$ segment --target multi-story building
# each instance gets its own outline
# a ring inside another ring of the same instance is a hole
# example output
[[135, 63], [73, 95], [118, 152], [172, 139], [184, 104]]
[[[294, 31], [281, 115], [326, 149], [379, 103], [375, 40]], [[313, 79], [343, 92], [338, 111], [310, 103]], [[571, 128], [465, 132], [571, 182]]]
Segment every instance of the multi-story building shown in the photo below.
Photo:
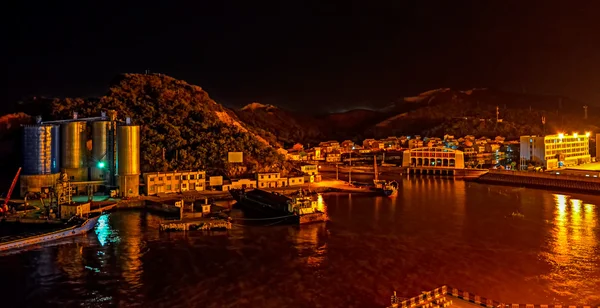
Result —
[[145, 173], [142, 175], [145, 183], [144, 192], [147, 195], [155, 195], [161, 193], [170, 193], [190, 191], [201, 191], [205, 190], [206, 180], [206, 171], [175, 171], [173, 172], [165, 172]]
[[571, 135], [561, 134], [541, 136], [520, 136], [520, 156], [526, 160], [542, 163], [548, 169], [558, 168], [568, 166], [572, 166], [590, 162], [591, 158], [589, 152], [589, 133], [580, 135], [576, 133]]
[[280, 177], [280, 173], [278, 172], [263, 172], [261, 173], [257, 173], [257, 187], [260, 188], [268, 188], [283, 187], [287, 186], [287, 182], [288, 182], [287, 178], [284, 178]]
[[231, 181], [222, 185], [222, 190], [224, 191], [228, 191], [231, 189], [249, 189], [256, 188], [257, 186], [257, 180], [249, 179], [232, 179]]
[[338, 151], [334, 151], [329, 153], [328, 153], [326, 157], [326, 161], [329, 162], [340, 162], [341, 160], [341, 153]]
[[312, 164], [306, 164], [301, 166], [301, 170], [304, 174], [311, 175], [317, 175], [318, 173], [318, 165]]

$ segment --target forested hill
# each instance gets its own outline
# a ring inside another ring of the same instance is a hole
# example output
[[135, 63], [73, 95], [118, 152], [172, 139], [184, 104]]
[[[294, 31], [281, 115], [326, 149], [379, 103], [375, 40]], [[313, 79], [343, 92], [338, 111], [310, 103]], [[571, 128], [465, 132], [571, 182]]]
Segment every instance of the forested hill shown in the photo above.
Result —
[[[205, 170], [215, 168], [234, 175], [239, 169], [227, 163], [227, 153], [231, 151], [240, 151], [244, 153], [244, 162], [249, 172], [259, 170], [272, 170], [287, 169], [284, 157], [276, 152], [277, 145], [271, 143], [264, 137], [248, 128], [234, 113], [212, 100], [202, 88], [161, 74], [123, 74], [114, 80], [106, 96], [99, 99], [55, 99], [50, 102], [50, 117], [55, 118], [71, 118], [73, 110], [79, 112], [80, 117], [97, 116], [104, 110], [117, 110], [119, 118], [130, 117], [134, 123], [141, 125], [142, 171], [198, 169]], [[163, 161], [163, 149], [165, 149], [165, 158]]]

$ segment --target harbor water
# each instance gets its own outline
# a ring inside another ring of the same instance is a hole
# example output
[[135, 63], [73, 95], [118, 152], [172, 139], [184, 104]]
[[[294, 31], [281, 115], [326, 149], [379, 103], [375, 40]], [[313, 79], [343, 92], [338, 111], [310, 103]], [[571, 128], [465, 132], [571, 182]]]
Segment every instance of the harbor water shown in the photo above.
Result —
[[91, 307], [128, 306], [163, 307], [385, 307], [395, 289], [400, 297], [410, 297], [445, 284], [506, 303], [600, 305], [600, 196], [558, 193], [541, 190], [496, 186], [433, 178], [402, 179], [398, 195], [392, 198], [339, 194], [322, 196], [331, 222], [301, 226], [279, 226], [235, 225], [230, 231], [174, 233], [159, 233], [160, 217], [139, 211], [122, 211], [113, 213], [99, 222], [95, 230], [87, 235], [14, 254], [0, 256], [0, 294], [3, 307], [43, 306], [48, 307], [80, 306]]

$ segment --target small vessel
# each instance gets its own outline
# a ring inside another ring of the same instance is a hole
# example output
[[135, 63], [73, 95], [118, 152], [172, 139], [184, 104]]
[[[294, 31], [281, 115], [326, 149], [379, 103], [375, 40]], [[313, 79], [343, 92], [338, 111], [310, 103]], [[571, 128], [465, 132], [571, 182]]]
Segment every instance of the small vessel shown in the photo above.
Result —
[[73, 226], [52, 232], [38, 234], [26, 237], [20, 238], [5, 242], [0, 242], [0, 252], [24, 248], [28, 246], [44, 243], [87, 233], [94, 228], [97, 222], [100, 217], [108, 214], [102, 214], [82, 220]]
[[376, 156], [374, 156], [374, 171], [375, 177], [373, 181], [375, 186], [376, 191], [381, 191], [384, 196], [393, 197], [391, 196], [396, 196], [398, 191], [399, 186], [398, 182], [394, 181], [379, 180], [378, 177], [379, 174], [377, 166]]
[[243, 210], [261, 218], [265, 220], [274, 220], [279, 219], [283, 222], [298, 224], [302, 224], [314, 222], [322, 222], [328, 220], [327, 214], [318, 208], [317, 201], [313, 200], [312, 196], [307, 194], [302, 190], [293, 196], [289, 197], [283, 195], [275, 192], [269, 192], [259, 189], [255, 189], [248, 191], [236, 189], [231, 189], [230, 193], [239, 204]]

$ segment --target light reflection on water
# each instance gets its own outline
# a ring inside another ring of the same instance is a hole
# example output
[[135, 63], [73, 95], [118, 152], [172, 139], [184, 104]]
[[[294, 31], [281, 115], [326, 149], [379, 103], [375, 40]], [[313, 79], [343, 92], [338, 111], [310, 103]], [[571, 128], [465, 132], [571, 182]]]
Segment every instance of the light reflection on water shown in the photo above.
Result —
[[[12, 281], [0, 280], [0, 296], [8, 300], [8, 306], [71, 305], [75, 304], [222, 307], [227, 306], [288, 307], [384, 307], [394, 289], [404, 298], [446, 284], [506, 302], [582, 304], [600, 304], [600, 230], [598, 226], [598, 197], [585, 195], [571, 196], [540, 191], [427, 178], [404, 180], [397, 197], [370, 197], [342, 194], [318, 196], [317, 206], [328, 213], [331, 220], [328, 224], [262, 227], [236, 226], [228, 232], [158, 233], [159, 217], [141, 212], [127, 211], [114, 213], [100, 221], [94, 232], [59, 246], [50, 246], [0, 258], [0, 271]], [[522, 213], [524, 217], [513, 217], [512, 212]]]

